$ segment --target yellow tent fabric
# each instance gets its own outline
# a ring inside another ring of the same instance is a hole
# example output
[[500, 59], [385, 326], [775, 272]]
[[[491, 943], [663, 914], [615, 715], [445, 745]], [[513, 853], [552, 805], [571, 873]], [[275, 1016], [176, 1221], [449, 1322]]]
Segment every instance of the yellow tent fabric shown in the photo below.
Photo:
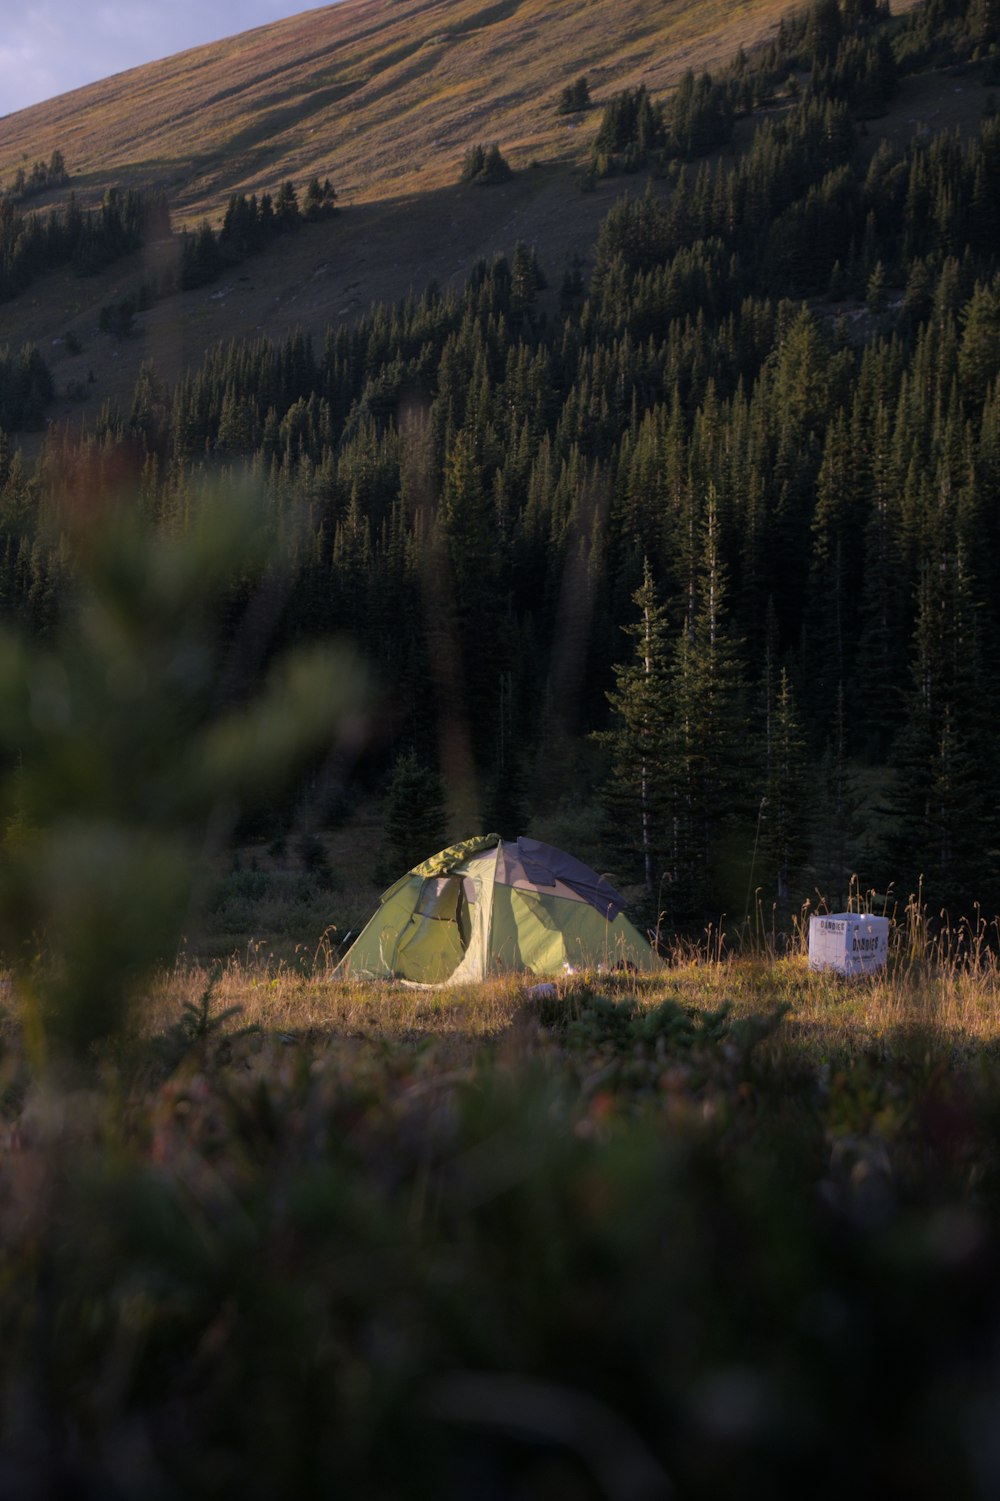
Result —
[[621, 913], [609, 921], [601, 919], [588, 904], [540, 893], [500, 887], [494, 903], [492, 952], [497, 970], [525, 969], [537, 974], [554, 974], [570, 970], [623, 967], [643, 970], [655, 967], [650, 961], [655, 958], [648, 942]]
[[457, 877], [429, 878], [422, 883], [414, 910], [399, 937], [395, 952], [394, 971], [404, 977], [418, 983], [437, 984], [446, 980], [462, 960], [464, 949], [457, 917], [461, 883]]
[[476, 836], [448, 847], [414, 868], [412, 873], [424, 877], [431, 877], [456, 869], [471, 856], [484, 850], [499, 846], [501, 842], [499, 835], [489, 834], [484, 836]]
[[468, 937], [464, 955], [447, 982], [455, 984], [485, 980], [490, 970], [489, 960], [493, 922], [496, 867], [496, 856], [487, 852], [471, 859], [466, 863], [462, 877], [464, 909], [468, 917]]
[[493, 833], [454, 844], [415, 867], [387, 890], [377, 911], [339, 964], [337, 974], [357, 978], [397, 978], [414, 984], [439, 985], [479, 981], [492, 974], [523, 971], [546, 977], [580, 969], [626, 967], [646, 972], [663, 967], [648, 942], [625, 916], [623, 899], [605, 879], [564, 852], [525, 837], [507, 844]]

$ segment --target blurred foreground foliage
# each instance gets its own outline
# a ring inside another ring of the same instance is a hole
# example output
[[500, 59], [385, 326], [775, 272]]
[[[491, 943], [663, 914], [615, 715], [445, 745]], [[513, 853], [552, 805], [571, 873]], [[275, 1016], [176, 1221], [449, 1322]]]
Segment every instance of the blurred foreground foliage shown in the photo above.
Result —
[[222, 849], [247, 801], [272, 793], [307, 763], [328, 754], [362, 705], [361, 676], [345, 650], [315, 646], [271, 660], [268, 627], [279, 616], [286, 583], [272, 561], [271, 530], [265, 510], [248, 490], [231, 489], [201, 496], [196, 515], [183, 525], [157, 526], [142, 518], [138, 505], [106, 498], [66, 507], [56, 520], [67, 580], [52, 638], [44, 643], [7, 633], [0, 640], [0, 940], [28, 1012], [34, 1044], [76, 1054], [122, 1027], [128, 1003], [152, 965], [174, 957], [205, 859]]
[[1000, 1392], [999, 1060], [945, 1057], [931, 1037], [897, 1034], [864, 1054], [827, 1059], [788, 1036], [780, 1010], [731, 1022], [725, 1008], [699, 1016], [669, 995], [629, 994], [627, 981], [525, 1000], [506, 1033], [477, 1051], [404, 1035], [222, 1036], [207, 1002], [160, 1047], [105, 1059], [102, 1086], [54, 1096], [19, 1082], [10, 1056], [2, 1115], [8, 1150], [0, 1194], [0, 1494], [15, 1501], [51, 1496], [548, 1498], [991, 1496], [1000, 1483], [994, 1419]]
[[0, 640], [0, 937], [13, 972], [15, 1017], [0, 1012], [0, 1494], [4, 1501], [313, 1497], [651, 1501], [660, 1497], [993, 1497], [1000, 1489], [994, 1415], [1000, 1396], [1000, 1059], [926, 1035], [884, 1032], [867, 1050], [823, 1053], [764, 996], [756, 1014], [685, 1004], [669, 971], [651, 987], [628, 975], [531, 990], [489, 1040], [419, 1037], [392, 1022], [392, 993], [378, 993], [382, 1031], [361, 1021], [376, 991], [346, 990], [340, 1028], [309, 1034], [244, 1029], [208, 988], [156, 1037], [128, 1024], [152, 968], [173, 956], [203, 869], [252, 800], [353, 733], [364, 691], [350, 658], [330, 649], [274, 658], [270, 644], [285, 585], [272, 563], [267, 519], [243, 496], [206, 501], [180, 534], [112, 506], [64, 520], [70, 586], [48, 641]]

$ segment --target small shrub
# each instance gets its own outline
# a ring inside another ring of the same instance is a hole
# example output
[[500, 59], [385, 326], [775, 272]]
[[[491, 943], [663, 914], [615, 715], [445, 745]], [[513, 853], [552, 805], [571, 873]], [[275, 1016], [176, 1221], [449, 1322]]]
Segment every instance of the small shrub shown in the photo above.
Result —
[[471, 183], [481, 185], [495, 185], [508, 181], [513, 174], [509, 164], [501, 153], [498, 145], [494, 143], [488, 147], [477, 145], [470, 149], [464, 160], [460, 179], [462, 183]]
[[585, 75], [581, 75], [573, 83], [568, 85], [562, 90], [556, 109], [557, 114], [562, 115], [586, 111], [591, 107], [591, 102], [588, 81]]
[[262, 900], [271, 892], [272, 878], [267, 872], [251, 869], [234, 869], [218, 889], [213, 905], [215, 910], [220, 910], [226, 905], [234, 901], [243, 902], [254, 902]]
[[132, 332], [134, 326], [138, 300], [130, 296], [118, 302], [104, 305], [100, 311], [99, 326], [101, 331], [118, 338], [124, 338]]
[[[214, 995], [220, 972], [216, 969], [196, 1002], [185, 1002], [178, 1020], [161, 1036], [154, 1040], [153, 1052], [167, 1072], [173, 1072], [194, 1049], [199, 1048], [204, 1051], [208, 1044], [221, 1038], [227, 1022], [242, 1012], [243, 1008], [239, 1003], [213, 1012]], [[260, 1029], [254, 1024], [229, 1035], [229, 1041]]]
[[321, 840], [314, 833], [306, 832], [299, 838], [297, 854], [304, 869], [310, 874], [319, 888], [326, 890], [334, 889], [336, 883], [334, 873], [330, 865], [327, 851]]

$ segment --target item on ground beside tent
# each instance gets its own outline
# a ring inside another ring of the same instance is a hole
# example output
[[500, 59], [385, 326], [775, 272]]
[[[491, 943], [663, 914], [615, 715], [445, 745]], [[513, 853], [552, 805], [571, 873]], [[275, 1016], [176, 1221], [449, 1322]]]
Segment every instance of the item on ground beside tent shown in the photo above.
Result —
[[869, 974], [886, 966], [889, 919], [870, 914], [839, 913], [811, 917], [809, 931], [809, 965], [812, 970], [832, 969], [847, 975]]
[[543, 976], [601, 967], [657, 971], [662, 965], [645, 938], [624, 915], [625, 900], [605, 878], [565, 852], [527, 837], [509, 843], [492, 834], [455, 844], [412, 869], [384, 893], [380, 907], [336, 968], [340, 976], [359, 978], [395, 978], [415, 984], [437, 985], [479, 981], [496, 974], [525, 971]]

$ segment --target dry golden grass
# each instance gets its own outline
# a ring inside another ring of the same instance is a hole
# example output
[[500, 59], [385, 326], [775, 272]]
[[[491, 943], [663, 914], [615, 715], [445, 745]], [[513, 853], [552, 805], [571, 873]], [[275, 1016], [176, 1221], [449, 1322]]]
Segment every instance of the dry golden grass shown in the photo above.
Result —
[[231, 1007], [239, 1008], [227, 1024], [229, 1030], [254, 1027], [291, 1036], [326, 1034], [343, 1038], [408, 1038], [453, 1036], [472, 1043], [498, 1038], [513, 1026], [524, 1007], [526, 990], [535, 982], [518, 975], [477, 986], [424, 990], [391, 983], [345, 982], [334, 977], [332, 966], [322, 960], [305, 974], [291, 966], [251, 956], [235, 957], [220, 969], [184, 965], [161, 974], [151, 986], [141, 1009], [141, 1031], [154, 1034], [173, 1024], [186, 1003], [197, 1004], [210, 985], [213, 1012], [219, 1014]]
[[[810, 972], [804, 955], [780, 959], [735, 956], [683, 960], [654, 978], [610, 975], [574, 976], [556, 982], [556, 995], [574, 1012], [592, 989], [612, 997], [634, 996], [643, 1008], [670, 999], [696, 1011], [715, 1011], [729, 1002], [734, 1020], [788, 1007], [777, 1043], [818, 1059], [870, 1052], [891, 1052], [900, 1037], [923, 1037], [956, 1056], [1000, 1044], [1000, 968], [992, 955], [976, 965], [908, 964], [899, 959], [882, 975], [852, 979]], [[221, 1030], [230, 1032], [249, 1027], [295, 1039], [451, 1043], [457, 1053], [470, 1056], [485, 1044], [502, 1044], [522, 1054], [537, 1036], [536, 977], [512, 975], [476, 986], [422, 990], [391, 983], [345, 982], [335, 978], [329, 956], [321, 955], [307, 972], [255, 953], [252, 948], [214, 972], [205, 966], [181, 965], [156, 977], [143, 1003], [139, 1020], [144, 1035], [161, 1033], [176, 1021], [186, 1003], [196, 1004], [210, 986], [214, 1014], [236, 1008]]]
[[[534, 157], [571, 163], [585, 155], [593, 117], [559, 117], [552, 108], [563, 84], [586, 72], [597, 104], [624, 87], [644, 82], [657, 94], [667, 91], [687, 68], [714, 67], [765, 38], [793, 7], [783, 0], [523, 0], [444, 0], [344, 0], [333, 5], [145, 66], [0, 119], [0, 182], [23, 164], [62, 149], [82, 196], [97, 196], [110, 183], [158, 183], [168, 190], [181, 223], [219, 215], [232, 191], [272, 191], [282, 179], [330, 175], [347, 199], [358, 203], [426, 193], [452, 183], [467, 146], [477, 140], [498, 140], [517, 167]], [[902, 12], [915, 0], [895, 0], [893, 11]]]

